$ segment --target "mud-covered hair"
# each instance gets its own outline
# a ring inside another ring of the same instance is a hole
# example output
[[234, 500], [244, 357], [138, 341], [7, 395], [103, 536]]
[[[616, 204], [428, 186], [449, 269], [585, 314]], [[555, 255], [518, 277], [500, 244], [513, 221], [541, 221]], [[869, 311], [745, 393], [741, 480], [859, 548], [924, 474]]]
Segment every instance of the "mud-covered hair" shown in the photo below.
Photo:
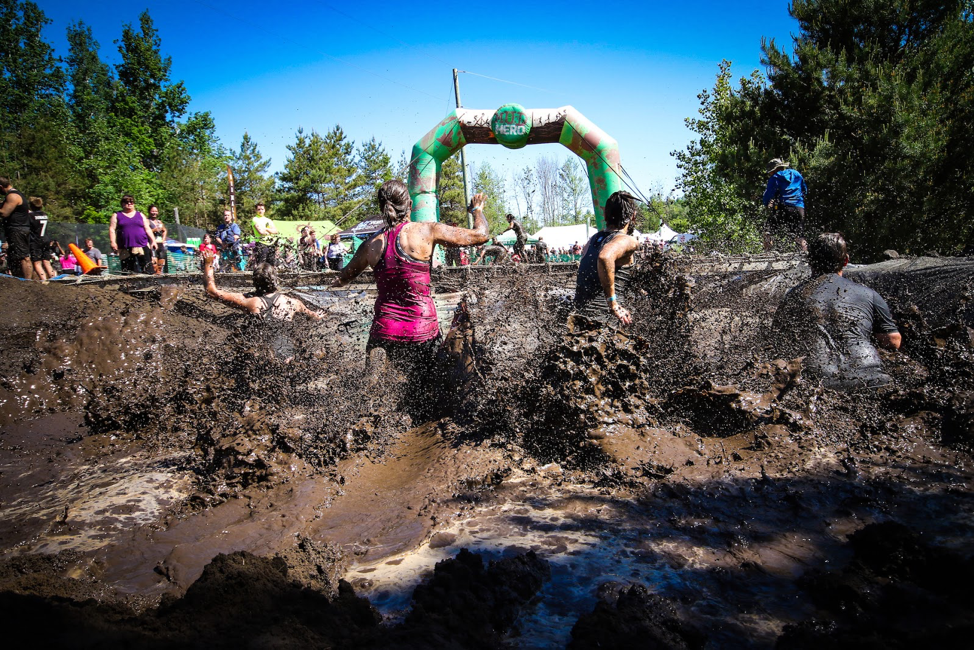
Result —
[[842, 233], [822, 233], [808, 244], [808, 260], [814, 275], [818, 275], [838, 272], [845, 266], [847, 255], [847, 244]]
[[610, 196], [605, 205], [604, 212], [605, 221], [607, 226], [616, 228], [627, 224], [637, 215], [637, 201], [636, 197], [624, 191], [617, 191]]
[[253, 282], [256, 295], [261, 296], [273, 293], [278, 290], [278, 278], [276, 268], [272, 265], [266, 262], [258, 265], [253, 272]]
[[395, 179], [384, 182], [377, 192], [378, 203], [381, 215], [386, 222], [391, 225], [400, 223], [409, 219], [412, 203], [406, 184], [399, 180]]

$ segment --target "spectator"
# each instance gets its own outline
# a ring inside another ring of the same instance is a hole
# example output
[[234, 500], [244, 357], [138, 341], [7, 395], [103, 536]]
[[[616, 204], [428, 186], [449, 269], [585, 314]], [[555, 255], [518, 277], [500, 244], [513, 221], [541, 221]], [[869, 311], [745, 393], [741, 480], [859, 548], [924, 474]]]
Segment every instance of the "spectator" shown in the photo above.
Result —
[[85, 245], [82, 251], [94, 262], [100, 266], [104, 266], [104, 259], [103, 255], [99, 249], [95, 247], [92, 238], [85, 239]]
[[69, 251], [68, 253], [60, 258], [61, 269], [63, 274], [77, 274], [76, 269], [78, 262], [74, 255]]
[[548, 262], [548, 245], [544, 240], [542, 235], [538, 240], [535, 246], [536, 256], [536, 261], [543, 264]]
[[47, 214], [43, 210], [43, 200], [38, 197], [31, 197], [29, 202], [31, 209], [29, 213], [30, 217], [30, 257], [35, 277], [44, 283], [57, 275], [51, 265], [48, 255], [47, 248], [49, 241], [47, 231], [49, 219]]
[[214, 256], [215, 260], [213, 264], [216, 270], [219, 270], [219, 259], [217, 256], [217, 249], [209, 233], [205, 233], [202, 239], [198, 252], [200, 258], [201, 266], [202, 267], [202, 262], [206, 255], [210, 255]]
[[167, 253], [166, 242], [168, 238], [168, 231], [165, 225], [159, 217], [159, 210], [157, 206], [151, 205], [148, 210], [149, 212], [149, 223], [153, 236], [156, 247], [153, 263], [155, 274], [162, 274], [165, 270], [167, 263]]
[[347, 249], [340, 239], [338, 232], [331, 235], [326, 255], [329, 270], [338, 271], [343, 270], [344, 264], [344, 258], [347, 253]]
[[314, 227], [309, 224], [301, 228], [301, 236], [299, 240], [299, 247], [300, 265], [302, 269], [310, 271], [316, 271], [321, 254], [320, 245], [316, 237]]
[[0, 190], [6, 195], [0, 209], [0, 216], [4, 220], [6, 242], [8, 246], [8, 267], [25, 279], [31, 279], [33, 274], [30, 256], [30, 219], [27, 201], [23, 194], [14, 188], [8, 178], [0, 177]]
[[258, 202], [255, 207], [256, 215], [252, 221], [255, 240], [255, 245], [251, 254], [251, 261], [254, 269], [260, 264], [266, 262], [276, 265], [276, 237], [279, 233], [273, 221], [265, 216], [265, 207], [263, 202]]
[[226, 263], [228, 268], [232, 268], [240, 262], [242, 253], [241, 250], [241, 231], [239, 225], [235, 223], [232, 213], [230, 209], [223, 210], [223, 221], [216, 231], [216, 236], [217, 242], [221, 251], [221, 261]]
[[770, 209], [770, 215], [766, 221], [764, 237], [764, 249], [770, 251], [776, 238], [786, 238], [795, 242], [802, 251], [807, 250], [807, 242], [805, 238], [805, 198], [807, 187], [801, 174], [796, 170], [790, 168], [790, 164], [776, 157], [769, 162], [767, 186], [762, 199], [765, 206]]
[[140, 212], [135, 209], [134, 198], [126, 194], [122, 199], [122, 211], [113, 214], [109, 226], [109, 237], [111, 249], [119, 254], [121, 270], [130, 272], [151, 274], [154, 270], [152, 259], [152, 253], [156, 245], [148, 220]]

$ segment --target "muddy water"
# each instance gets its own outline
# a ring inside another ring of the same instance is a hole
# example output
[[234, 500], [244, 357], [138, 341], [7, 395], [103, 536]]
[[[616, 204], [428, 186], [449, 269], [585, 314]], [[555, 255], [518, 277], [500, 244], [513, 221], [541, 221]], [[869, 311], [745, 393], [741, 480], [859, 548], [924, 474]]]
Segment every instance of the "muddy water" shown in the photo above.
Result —
[[[406, 388], [395, 372], [366, 372], [361, 354], [373, 301], [367, 289], [343, 293], [310, 287], [296, 293], [328, 314], [324, 322], [284, 332], [298, 343], [298, 357], [287, 365], [275, 357], [262, 330], [190, 287], [170, 287], [136, 297], [114, 289], [0, 284], [3, 299], [17, 307], [7, 329], [0, 381], [0, 587], [6, 594], [95, 599], [139, 613], [170, 602], [237, 564], [210, 564], [217, 553], [245, 552], [286, 565], [288, 578], [335, 599], [337, 574], [380, 610], [392, 635], [417, 624], [412, 591], [431, 577], [434, 565], [467, 547], [495, 560], [533, 551], [551, 567], [539, 590], [496, 631], [513, 647], [587, 647], [591, 625], [622, 645], [626, 629], [664, 640], [663, 647], [771, 647], [783, 639], [797, 644], [817, 630], [876, 625], [898, 617], [861, 596], [864, 614], [850, 623], [823, 603], [823, 584], [849, 584], [844, 593], [880, 593], [891, 576], [860, 568], [856, 532], [895, 522], [906, 527], [899, 539], [921, 556], [954, 567], [959, 580], [974, 547], [970, 461], [971, 341], [962, 318], [919, 312], [906, 294], [890, 298], [895, 316], [910, 327], [903, 354], [885, 358], [896, 388], [849, 396], [822, 390], [800, 376], [800, 365], [776, 360], [765, 345], [776, 300], [802, 271], [697, 276], [670, 258], [648, 263], [634, 310], [641, 317], [626, 335], [575, 328], [566, 336], [560, 301], [567, 281], [540, 272], [472, 277], [437, 296], [444, 331], [461, 296], [468, 300], [475, 331], [461, 348], [476, 356], [477, 369], [453, 418], [414, 422], [399, 406]], [[913, 573], [898, 568], [894, 582], [934, 603], [957, 601], [951, 583], [917, 583]], [[902, 639], [932, 626], [971, 625], [970, 619], [944, 605], [926, 621], [900, 622]], [[200, 615], [217, 602], [190, 591]], [[138, 621], [148, 638], [175, 640]], [[347, 645], [386, 644], [360, 637]], [[456, 647], [480, 647], [468, 638]]]

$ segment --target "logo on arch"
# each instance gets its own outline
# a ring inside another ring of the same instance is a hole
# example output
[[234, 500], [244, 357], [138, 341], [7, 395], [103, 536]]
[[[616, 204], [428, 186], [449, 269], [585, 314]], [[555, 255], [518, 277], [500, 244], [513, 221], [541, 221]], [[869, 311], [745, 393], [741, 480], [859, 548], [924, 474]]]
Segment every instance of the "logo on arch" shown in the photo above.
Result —
[[491, 119], [490, 127], [498, 143], [510, 149], [517, 149], [526, 146], [532, 123], [532, 118], [530, 112], [519, 104], [512, 103], [503, 105], [496, 111]]

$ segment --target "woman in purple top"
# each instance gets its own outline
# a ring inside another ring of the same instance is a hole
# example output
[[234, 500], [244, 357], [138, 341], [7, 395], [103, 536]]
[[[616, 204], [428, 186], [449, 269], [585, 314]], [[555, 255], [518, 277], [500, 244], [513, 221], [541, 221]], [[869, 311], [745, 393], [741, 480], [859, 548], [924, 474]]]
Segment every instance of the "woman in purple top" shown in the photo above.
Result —
[[109, 237], [111, 249], [119, 254], [121, 270], [139, 273], [153, 273], [151, 250], [156, 248], [149, 222], [141, 213], [135, 210], [133, 196], [126, 195], [122, 199], [122, 211], [115, 213], [111, 218], [109, 228]]
[[487, 197], [478, 193], [472, 200], [471, 209], [475, 218], [475, 228], [468, 229], [437, 222], [409, 222], [412, 203], [406, 185], [398, 179], [384, 182], [378, 191], [378, 201], [381, 213], [387, 224], [385, 228], [359, 247], [349, 264], [331, 285], [337, 287], [347, 284], [368, 267], [373, 269], [378, 292], [374, 317], [366, 353], [377, 347], [385, 349], [388, 359], [408, 372], [426, 370], [433, 358], [440, 334], [435, 307], [431, 298], [430, 269], [435, 245], [454, 246], [471, 246], [483, 243], [488, 238], [488, 226], [482, 210]]

